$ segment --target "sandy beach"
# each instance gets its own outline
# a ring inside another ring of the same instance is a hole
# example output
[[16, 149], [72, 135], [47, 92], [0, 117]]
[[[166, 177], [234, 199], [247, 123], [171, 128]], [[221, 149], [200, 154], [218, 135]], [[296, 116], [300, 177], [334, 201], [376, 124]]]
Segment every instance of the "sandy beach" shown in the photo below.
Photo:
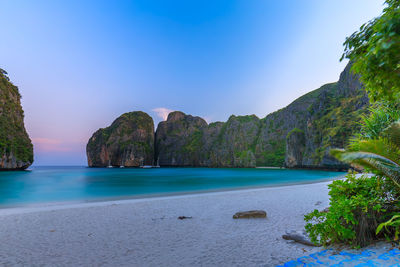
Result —
[[[0, 209], [0, 266], [37, 265], [52, 266], [242, 266], [273, 266], [302, 256], [320, 250], [281, 239], [282, 234], [291, 230], [303, 230], [304, 224], [303, 215], [315, 209], [322, 209], [328, 206], [328, 182], [320, 183], [266, 188], [165, 197], [63, 205], [40, 206], [21, 208]], [[268, 213], [267, 219], [232, 219], [232, 215], [238, 211], [255, 210], [260, 208]], [[177, 216], [192, 216], [192, 219], [179, 220]]]

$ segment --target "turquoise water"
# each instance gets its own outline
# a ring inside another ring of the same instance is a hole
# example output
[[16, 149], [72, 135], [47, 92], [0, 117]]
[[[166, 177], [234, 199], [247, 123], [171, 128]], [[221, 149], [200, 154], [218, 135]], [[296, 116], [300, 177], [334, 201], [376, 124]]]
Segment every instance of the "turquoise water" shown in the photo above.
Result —
[[330, 180], [344, 174], [342, 173], [311, 170], [282, 170], [260, 169], [228, 169], [206, 168], [168, 168], [136, 169], [69, 167], [33, 167], [31, 171], [9, 172], [0, 172], [0, 206], [18, 205], [47, 202], [80, 201], [90, 201], [120, 198], [142, 197], [156, 195], [178, 194], [192, 192], [235, 189], [253, 187], [272, 186], [290, 184], [306, 183]]

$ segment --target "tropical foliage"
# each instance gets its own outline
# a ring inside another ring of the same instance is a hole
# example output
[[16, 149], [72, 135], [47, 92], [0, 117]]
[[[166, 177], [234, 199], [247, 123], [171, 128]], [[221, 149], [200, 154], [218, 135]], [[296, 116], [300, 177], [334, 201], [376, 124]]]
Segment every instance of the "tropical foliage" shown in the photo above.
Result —
[[392, 232], [394, 227], [394, 238], [395, 241], [399, 240], [400, 228], [400, 216], [399, 214], [395, 214], [391, 219], [386, 222], [382, 223], [377, 227], [376, 234], [377, 235], [384, 229], [388, 232]]
[[328, 210], [322, 211], [315, 210], [304, 217], [307, 223], [306, 230], [309, 234], [311, 239], [314, 243], [325, 245], [336, 243], [344, 243], [356, 247], [361, 247], [382, 236], [376, 236], [375, 232], [378, 225], [388, 219], [393, 209], [394, 195], [396, 195], [394, 188], [387, 183], [375, 176], [372, 177], [364, 176], [357, 178], [354, 173], [349, 173], [344, 180], [337, 180], [328, 186], [330, 190], [329, 194], [331, 204]]
[[377, 103], [369, 109], [369, 115], [362, 115], [362, 119], [360, 132], [357, 137], [361, 139], [375, 139], [379, 138], [381, 132], [388, 127], [394, 122], [400, 120], [400, 110], [398, 106], [392, 104], [384, 103]]
[[332, 150], [331, 154], [337, 158], [350, 164], [360, 170], [372, 173], [372, 177], [362, 176], [358, 178], [353, 174], [348, 174], [346, 180], [333, 182], [329, 187], [331, 204], [327, 212], [315, 211], [305, 216], [307, 222], [306, 229], [314, 242], [318, 242], [325, 245], [331, 243], [344, 243], [356, 246], [363, 246], [378, 238], [385, 236], [398, 241], [400, 230], [400, 108], [400, 0], [387, 0], [382, 15], [361, 26], [360, 30], [348, 37], [344, 43], [345, 49], [342, 59], [347, 58], [352, 61], [352, 69], [361, 79], [374, 105], [370, 110], [370, 114], [362, 117], [361, 129], [358, 135], [352, 138], [346, 150]]
[[358, 178], [353, 174], [347, 175], [346, 180], [333, 182], [330, 186], [331, 205], [328, 212], [315, 211], [305, 216], [307, 223], [306, 229], [313, 241], [326, 245], [330, 243], [344, 243], [356, 246], [366, 246], [372, 241], [383, 236], [383, 228], [386, 235], [397, 237], [398, 233], [398, 217], [394, 217], [391, 221], [385, 222], [400, 211], [399, 201], [400, 187], [400, 121], [392, 122], [399, 117], [397, 111], [386, 106], [380, 106], [371, 110], [371, 114], [364, 117], [360, 134], [351, 140], [347, 150], [332, 150], [331, 153], [339, 159], [359, 168], [374, 174], [371, 178], [364, 176]]
[[[388, 119], [379, 109], [376, 115], [374, 112], [367, 120], [368, 123], [364, 123], [364, 134], [369, 132], [370, 139], [357, 138], [353, 140], [347, 151], [332, 150], [332, 154], [342, 160], [362, 167], [374, 173], [389, 185], [391, 184], [395, 185], [395, 191], [388, 194], [395, 208], [398, 204], [398, 194], [400, 191], [400, 121], [395, 122], [381, 132], [377, 131], [386, 123], [390, 123], [390, 120], [395, 118], [398, 114]], [[393, 240], [397, 240], [400, 232], [400, 214], [395, 214], [389, 221], [381, 223], [376, 230], [376, 235], [382, 233], [384, 228], [386, 236], [393, 236]], [[389, 112], [385, 114], [394, 114]], [[370, 122], [375, 121], [375, 124]]]
[[382, 15], [362, 25], [359, 31], [353, 33], [344, 43], [345, 49], [342, 59], [347, 58], [353, 62], [352, 70], [360, 75], [361, 80], [364, 84], [368, 92], [371, 99], [375, 101], [380, 101], [384, 100], [392, 102], [398, 100], [400, 96], [400, 4], [400, 0], [385, 0], [386, 6], [383, 11]]
[[352, 140], [347, 151], [341, 150], [332, 150], [331, 154], [342, 161], [347, 162], [366, 169], [371, 172], [372, 172], [381, 177], [389, 177], [395, 185], [400, 189], [400, 121], [394, 123], [382, 132], [378, 138], [364, 139], [357, 138]]

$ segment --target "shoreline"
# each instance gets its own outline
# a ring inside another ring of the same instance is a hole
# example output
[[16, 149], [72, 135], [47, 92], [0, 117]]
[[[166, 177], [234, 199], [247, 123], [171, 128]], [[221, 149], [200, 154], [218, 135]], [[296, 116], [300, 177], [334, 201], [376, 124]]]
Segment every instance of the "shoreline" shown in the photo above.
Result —
[[342, 176], [314, 181], [297, 182], [284, 184], [277, 184], [257, 186], [252, 186], [236, 188], [228, 188], [205, 190], [191, 191], [173, 192], [169, 193], [149, 194], [127, 196], [115, 197], [110, 197], [87, 200], [73, 200], [69, 201], [47, 202], [27, 203], [4, 205], [0, 205], [0, 216], [8, 214], [14, 214], [39, 211], [53, 210], [75, 208], [98, 206], [106, 206], [110, 204], [127, 204], [151, 200], [164, 200], [188, 197], [194, 197], [206, 195], [212, 195], [227, 194], [235, 192], [249, 192], [270, 189], [276, 189], [303, 185], [318, 184], [328, 184], [339, 179], [343, 179], [346, 174], [343, 174]]
[[[315, 209], [323, 209], [329, 205], [328, 186], [331, 181], [321, 183], [239, 190], [152, 198], [121, 200], [51, 206], [0, 209], [0, 236], [3, 241], [0, 245], [0, 265], [88, 266], [214, 266], [274, 266], [320, 250], [322, 248], [309, 247], [285, 240], [281, 237], [287, 231], [304, 229], [303, 215]], [[232, 219], [232, 215], [239, 211], [263, 209], [267, 212], [267, 219]], [[193, 217], [191, 219], [179, 220], [179, 216]]]

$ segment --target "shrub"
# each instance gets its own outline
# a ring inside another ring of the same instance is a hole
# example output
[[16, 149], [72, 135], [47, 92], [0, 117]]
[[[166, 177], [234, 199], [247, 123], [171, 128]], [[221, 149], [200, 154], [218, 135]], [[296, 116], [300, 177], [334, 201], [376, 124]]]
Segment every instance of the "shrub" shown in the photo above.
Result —
[[305, 216], [306, 226], [306, 230], [309, 234], [312, 242], [319, 244], [326, 245], [334, 243], [344, 243], [356, 247], [362, 247], [367, 245], [372, 241], [384, 236], [382, 234], [376, 235], [376, 230], [379, 224], [386, 221], [394, 212], [399, 210], [398, 205], [396, 192], [390, 180], [386, 181], [376, 176], [371, 177], [363, 176], [356, 178], [355, 174], [349, 173], [344, 180], [338, 180], [329, 185], [330, 204], [329, 211], [321, 211], [315, 210]]

